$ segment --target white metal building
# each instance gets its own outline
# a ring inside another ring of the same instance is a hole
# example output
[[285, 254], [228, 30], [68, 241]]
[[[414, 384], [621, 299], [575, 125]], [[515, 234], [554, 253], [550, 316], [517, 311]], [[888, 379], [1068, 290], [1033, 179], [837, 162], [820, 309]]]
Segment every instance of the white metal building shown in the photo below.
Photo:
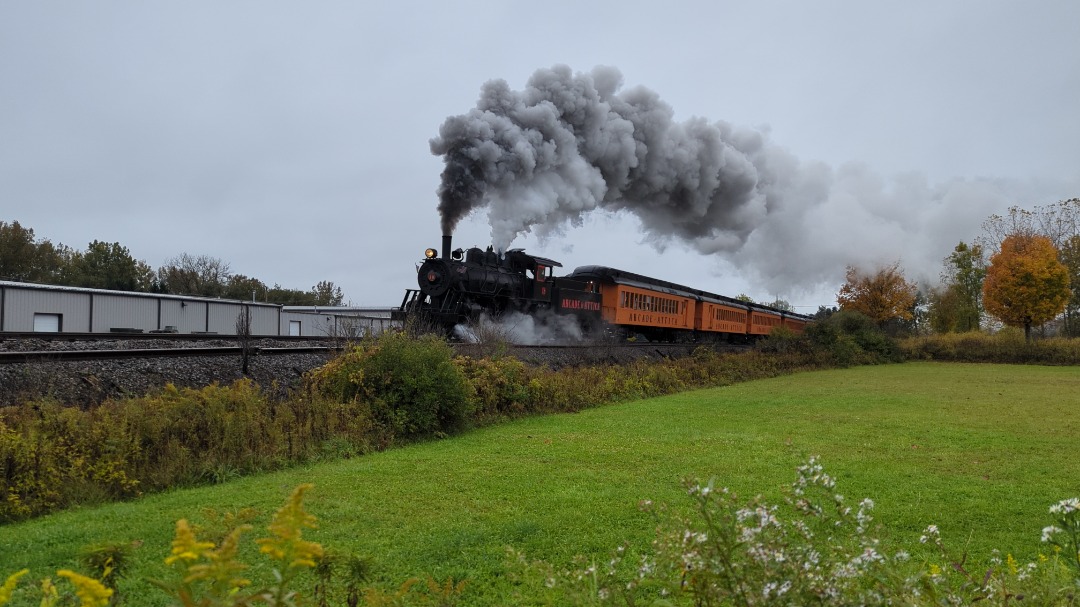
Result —
[[353, 338], [378, 334], [393, 326], [401, 324], [391, 320], [391, 308], [353, 307], [293, 306], [284, 306], [282, 314], [283, 322], [287, 324], [288, 329], [283, 335], [322, 335]]
[[0, 281], [0, 332], [108, 333], [112, 332], [210, 334], [235, 335], [238, 317], [246, 309], [250, 315], [251, 335], [266, 336], [356, 337], [371, 332], [380, 332], [390, 326], [390, 308], [316, 307], [287, 307], [276, 304], [161, 294], [142, 293]]

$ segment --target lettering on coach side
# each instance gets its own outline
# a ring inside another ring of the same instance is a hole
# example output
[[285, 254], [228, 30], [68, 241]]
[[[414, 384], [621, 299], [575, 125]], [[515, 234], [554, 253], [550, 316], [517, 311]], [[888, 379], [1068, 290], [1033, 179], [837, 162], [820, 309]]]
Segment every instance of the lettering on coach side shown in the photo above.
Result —
[[561, 307], [565, 309], [579, 309], [595, 311], [599, 311], [601, 308], [600, 302], [578, 300], [576, 299], [564, 298], [561, 303]]

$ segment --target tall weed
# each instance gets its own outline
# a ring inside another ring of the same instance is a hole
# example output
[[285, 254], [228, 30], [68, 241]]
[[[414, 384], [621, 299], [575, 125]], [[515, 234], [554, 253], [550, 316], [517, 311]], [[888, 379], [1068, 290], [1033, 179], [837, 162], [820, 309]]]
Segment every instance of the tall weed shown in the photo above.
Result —
[[364, 451], [372, 429], [370, 413], [356, 403], [341, 403], [301, 395], [290, 401], [274, 401], [247, 379], [228, 386], [211, 385], [201, 389], [168, 387], [144, 397], [106, 402], [90, 411], [67, 407], [51, 401], [32, 402], [0, 410], [0, 480], [3, 491], [0, 503], [0, 521], [16, 520], [72, 505], [123, 499], [171, 487], [220, 482], [262, 470], [269, 470], [318, 456], [324, 443], [333, 439], [347, 443], [352, 453]]
[[1031, 341], [1025, 340], [1022, 332], [1014, 329], [1007, 329], [994, 334], [979, 332], [937, 334], [908, 338], [900, 341], [898, 347], [908, 360], [933, 360], [967, 362], [984, 362], [1017, 364], [1080, 365], [1080, 340], [1061, 338], [1040, 339]]

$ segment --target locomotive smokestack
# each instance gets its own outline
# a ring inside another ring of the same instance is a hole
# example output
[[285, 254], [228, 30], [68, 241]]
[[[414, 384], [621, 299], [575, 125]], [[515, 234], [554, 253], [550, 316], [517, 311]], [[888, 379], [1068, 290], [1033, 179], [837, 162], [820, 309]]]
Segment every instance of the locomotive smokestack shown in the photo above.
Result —
[[452, 235], [448, 234], [444, 234], [442, 237], [442, 258], [448, 261], [451, 257]]

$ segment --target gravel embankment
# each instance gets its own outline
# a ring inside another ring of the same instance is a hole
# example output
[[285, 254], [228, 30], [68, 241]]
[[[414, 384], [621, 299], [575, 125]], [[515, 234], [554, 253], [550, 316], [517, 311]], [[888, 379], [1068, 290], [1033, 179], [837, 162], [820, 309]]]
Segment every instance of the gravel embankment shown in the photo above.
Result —
[[[242, 378], [240, 354], [229, 355], [108, 359], [82, 361], [48, 360], [24, 363], [0, 364], [0, 407], [47, 397], [65, 404], [85, 407], [99, 403], [108, 398], [142, 395], [171, 383], [179, 387], [201, 388], [215, 382], [225, 385]], [[613, 347], [601, 345], [585, 348], [550, 349], [522, 347], [497, 348], [459, 344], [454, 347], [458, 354], [479, 357], [495, 355], [512, 355], [530, 364], [555, 368], [585, 364], [623, 364], [636, 360], [686, 356], [693, 346], [656, 345], [637, 348]], [[112, 340], [74, 340], [2, 339], [0, 343], [0, 351], [33, 351], [224, 347], [237, 345], [234, 341], [215, 339], [181, 342], [166, 339]], [[264, 389], [283, 397], [291, 389], [299, 386], [303, 373], [323, 364], [333, 353], [316, 353], [254, 355], [249, 362], [249, 377]], [[257, 339], [253, 345], [264, 348], [296, 346], [300, 343], [270, 339]], [[309, 343], [304, 345], [335, 346], [333, 343]]]
[[[53, 398], [65, 404], [87, 406], [99, 403], [108, 398], [141, 395], [170, 383], [180, 387], [203, 387], [214, 383], [227, 384], [242, 378], [240, 354], [229, 355], [108, 359], [80, 361], [41, 361], [0, 365], [0, 407], [45, 397]], [[281, 395], [297, 385], [303, 373], [322, 364], [331, 354], [317, 352], [252, 356], [249, 360], [249, 377], [265, 389]], [[167, 340], [64, 341], [22, 339], [0, 341], [0, 350], [23, 351], [90, 350], [236, 346], [235, 342], [220, 340], [180, 343]], [[269, 340], [257, 340], [257, 347], [285, 347], [298, 344]]]

